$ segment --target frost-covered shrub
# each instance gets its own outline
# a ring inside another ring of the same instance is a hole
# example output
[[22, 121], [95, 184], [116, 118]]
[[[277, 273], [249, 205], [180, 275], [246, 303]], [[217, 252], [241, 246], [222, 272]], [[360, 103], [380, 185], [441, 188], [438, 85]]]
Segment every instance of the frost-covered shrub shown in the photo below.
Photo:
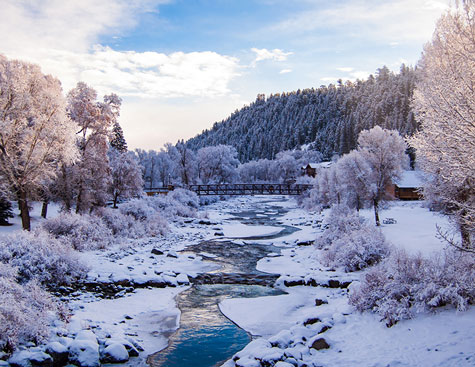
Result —
[[119, 210], [106, 207], [96, 209], [95, 213], [104, 223], [111, 231], [113, 236], [120, 238], [138, 238], [145, 235], [146, 233], [144, 225], [136, 220], [135, 220], [133, 216], [124, 214]]
[[23, 343], [29, 341], [39, 342], [48, 336], [49, 330], [48, 326], [55, 313], [61, 313], [61, 309], [47, 292], [41, 289], [35, 281], [28, 282], [27, 284], [21, 285], [16, 282], [17, 275], [16, 269], [8, 264], [0, 263], [0, 349], [9, 352], [13, 351], [19, 343]]
[[365, 275], [359, 287], [352, 289], [350, 296], [350, 303], [360, 311], [370, 310], [377, 313], [386, 321], [388, 326], [393, 325], [400, 320], [411, 318], [415, 313], [434, 309], [440, 306], [451, 305], [462, 311], [466, 309], [468, 305], [475, 303], [475, 259], [472, 255], [453, 251], [448, 251], [440, 255], [429, 258], [424, 258], [419, 255], [409, 255], [401, 249], [393, 253], [387, 260], [369, 270]]
[[[192, 217], [196, 216], [196, 210], [194, 206], [198, 207], [198, 200], [194, 201], [195, 200], [190, 201], [193, 206], [187, 206], [187, 196], [180, 194], [180, 193], [174, 197], [171, 193], [165, 196], [159, 195], [160, 196], [149, 197], [145, 199], [149, 206], [162, 213], [166, 217], [170, 219], [174, 219], [177, 217]], [[193, 198], [191, 195], [190, 197], [192, 200]], [[181, 191], [187, 191], [186, 189]], [[174, 199], [178, 198], [179, 200]]]
[[0, 238], [0, 263], [8, 264], [17, 268], [19, 282], [24, 283], [34, 279], [43, 284], [48, 285], [52, 285], [69, 284], [74, 281], [85, 276], [87, 272], [86, 266], [80, 262], [77, 255], [71, 247], [65, 243], [53, 238], [42, 230], [38, 230], [33, 233], [22, 231]]
[[316, 246], [325, 249], [321, 257], [325, 265], [332, 267], [343, 267], [346, 272], [356, 271], [375, 264], [385, 257], [389, 254], [389, 248], [382, 233], [374, 227], [366, 225], [363, 219], [359, 217], [357, 213], [345, 206], [339, 206], [333, 207], [326, 222], [326, 228], [321, 237], [317, 239]]
[[186, 206], [194, 209], [198, 209], [199, 205], [199, 199], [197, 194], [189, 190], [179, 188], [176, 189], [168, 193], [167, 198], [178, 202]]
[[159, 213], [158, 212], [154, 214], [144, 223], [144, 229], [147, 235], [152, 236], [165, 235], [168, 231], [168, 223], [166, 219]]
[[130, 200], [122, 204], [119, 209], [122, 214], [132, 216], [135, 220], [140, 221], [144, 221], [148, 218], [155, 214], [156, 209], [150, 205], [150, 201], [145, 198], [137, 199]]
[[358, 271], [368, 266], [376, 264], [389, 254], [389, 248], [382, 233], [373, 227], [366, 226], [348, 233], [334, 241], [328, 249], [323, 253], [322, 258], [325, 264], [332, 267], [343, 267], [346, 272]]
[[112, 231], [96, 216], [87, 214], [61, 213], [58, 217], [49, 219], [42, 223], [42, 228], [57, 238], [70, 243], [73, 248], [80, 251], [105, 248], [112, 242]]

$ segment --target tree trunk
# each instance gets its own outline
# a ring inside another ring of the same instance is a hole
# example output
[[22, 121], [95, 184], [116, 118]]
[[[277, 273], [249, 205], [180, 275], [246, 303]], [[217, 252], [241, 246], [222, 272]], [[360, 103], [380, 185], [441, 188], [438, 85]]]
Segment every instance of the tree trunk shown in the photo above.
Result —
[[24, 230], [30, 231], [31, 226], [30, 219], [29, 211], [26, 192], [24, 189], [20, 189], [19, 194], [19, 202], [18, 202], [20, 210], [20, 213], [22, 221], [22, 226]]
[[118, 193], [116, 193], [118, 192], [114, 193], [113, 202], [113, 208], [117, 208]]
[[379, 209], [379, 204], [378, 200], [374, 199], [373, 202], [374, 206], [374, 210], [376, 226], [380, 226]]
[[461, 243], [463, 248], [469, 250], [473, 250], [471, 246], [471, 239], [470, 232], [467, 225], [462, 223], [459, 225], [461, 236]]
[[47, 214], [48, 204], [48, 200], [44, 200], [42, 204], [41, 217], [45, 218], [46, 220]]

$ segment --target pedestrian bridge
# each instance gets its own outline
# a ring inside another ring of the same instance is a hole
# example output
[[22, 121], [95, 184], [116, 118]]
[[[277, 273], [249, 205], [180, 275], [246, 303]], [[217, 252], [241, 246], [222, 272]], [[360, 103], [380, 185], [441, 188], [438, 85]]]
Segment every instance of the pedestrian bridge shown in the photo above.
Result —
[[200, 195], [228, 195], [232, 196], [245, 195], [299, 195], [313, 187], [312, 185], [302, 184], [282, 184], [278, 183], [274, 184], [253, 184], [239, 183], [237, 184], [218, 184], [196, 185], [189, 185], [188, 189]]

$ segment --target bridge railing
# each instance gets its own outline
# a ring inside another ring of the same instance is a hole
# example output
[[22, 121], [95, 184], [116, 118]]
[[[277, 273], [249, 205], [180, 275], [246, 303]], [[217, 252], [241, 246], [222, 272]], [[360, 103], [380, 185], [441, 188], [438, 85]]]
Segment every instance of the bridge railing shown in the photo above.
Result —
[[311, 188], [313, 185], [299, 184], [283, 184], [279, 183], [259, 184], [235, 183], [237, 184], [217, 184], [195, 185], [189, 185], [189, 190], [193, 191], [199, 195], [277, 195], [300, 195], [305, 191]]

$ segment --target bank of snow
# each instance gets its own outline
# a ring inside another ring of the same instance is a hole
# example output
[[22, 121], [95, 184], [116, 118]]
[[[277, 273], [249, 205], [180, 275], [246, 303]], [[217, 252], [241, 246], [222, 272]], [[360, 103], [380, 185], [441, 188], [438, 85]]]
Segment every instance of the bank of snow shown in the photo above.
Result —
[[[284, 367], [304, 363], [308, 366], [438, 366], [475, 366], [475, 309], [472, 305], [467, 312], [458, 312], [451, 308], [447, 309], [441, 308], [434, 314], [423, 313], [410, 320], [404, 320], [389, 328], [374, 314], [356, 312], [348, 303], [348, 289], [297, 286], [289, 287], [285, 285], [317, 283], [328, 285], [328, 279], [337, 279], [341, 282], [353, 280], [354, 285], [363, 272], [345, 273], [325, 268], [319, 261], [318, 251], [312, 246], [297, 246], [298, 242], [309, 241], [326, 214], [306, 218], [298, 208], [288, 213], [284, 219], [286, 223], [303, 224], [307, 227], [286, 239], [272, 240], [275, 246], [285, 246], [280, 255], [261, 259], [257, 266], [259, 271], [282, 274], [277, 284], [289, 294], [279, 296], [250, 299], [229, 299], [222, 302], [219, 307], [225, 315], [258, 339], [225, 363], [226, 367], [259, 365], [263, 363]], [[446, 230], [450, 227], [447, 218], [430, 211], [423, 206], [423, 202], [394, 202], [390, 208], [382, 212], [382, 218], [394, 218], [396, 223], [383, 225], [381, 229], [390, 243], [397, 248], [403, 248], [413, 254], [420, 253], [425, 257], [444, 250], [445, 244], [436, 238], [436, 224]], [[370, 223], [374, 220], [372, 210], [366, 210], [361, 213]], [[324, 339], [329, 349], [318, 339]]]

